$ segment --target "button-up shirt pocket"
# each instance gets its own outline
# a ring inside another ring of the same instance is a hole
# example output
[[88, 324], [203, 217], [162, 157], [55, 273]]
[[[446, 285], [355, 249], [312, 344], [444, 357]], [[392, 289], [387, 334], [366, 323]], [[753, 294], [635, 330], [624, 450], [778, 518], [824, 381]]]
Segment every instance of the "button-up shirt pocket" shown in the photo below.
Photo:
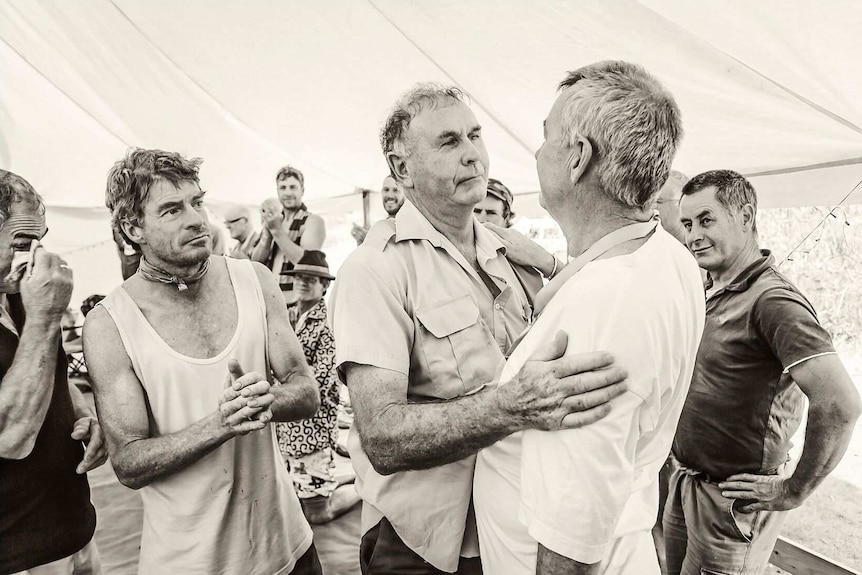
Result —
[[428, 370], [424, 395], [446, 399], [460, 396], [491, 381], [497, 364], [502, 356], [489, 329], [480, 318], [478, 306], [468, 293], [440, 303], [432, 304], [417, 311], [419, 342]]

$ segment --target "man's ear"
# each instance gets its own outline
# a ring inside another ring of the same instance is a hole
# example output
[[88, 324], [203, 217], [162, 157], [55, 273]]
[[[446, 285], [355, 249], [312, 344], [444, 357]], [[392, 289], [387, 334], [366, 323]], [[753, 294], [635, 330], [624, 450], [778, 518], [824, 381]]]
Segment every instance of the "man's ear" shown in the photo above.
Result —
[[741, 221], [745, 231], [750, 231], [754, 229], [755, 220], [756, 212], [754, 207], [751, 203], [747, 203], [740, 208]]
[[122, 231], [128, 239], [137, 244], [145, 244], [147, 243], [142, 234], [142, 228], [138, 225], [132, 223], [127, 220], [122, 220], [120, 224]]
[[593, 157], [593, 147], [588, 138], [578, 135], [569, 158], [568, 164], [570, 180], [574, 185], [585, 176], [591, 164]]
[[390, 169], [396, 180], [396, 184], [401, 186], [403, 188], [412, 188], [413, 186], [411, 177], [406, 162], [406, 158], [393, 151], [387, 153], [386, 159]]

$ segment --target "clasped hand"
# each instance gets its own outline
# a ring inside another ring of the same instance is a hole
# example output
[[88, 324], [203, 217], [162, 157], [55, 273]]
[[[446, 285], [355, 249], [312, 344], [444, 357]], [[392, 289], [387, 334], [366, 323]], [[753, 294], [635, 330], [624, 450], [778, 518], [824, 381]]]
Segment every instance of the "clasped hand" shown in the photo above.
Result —
[[226, 386], [219, 398], [219, 411], [221, 418], [221, 424], [236, 435], [241, 435], [264, 428], [273, 417], [271, 407], [275, 398], [271, 391], [271, 385], [265, 376], [257, 372], [251, 372], [245, 373], [237, 360], [231, 359], [228, 364], [228, 373], [226, 379]]

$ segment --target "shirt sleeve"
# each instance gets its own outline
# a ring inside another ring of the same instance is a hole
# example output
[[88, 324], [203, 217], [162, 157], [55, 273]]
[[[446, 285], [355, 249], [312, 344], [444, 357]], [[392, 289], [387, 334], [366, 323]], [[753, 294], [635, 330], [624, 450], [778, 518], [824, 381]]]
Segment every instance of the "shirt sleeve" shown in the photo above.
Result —
[[354, 363], [388, 369], [407, 375], [409, 371], [410, 355], [414, 338], [414, 322], [406, 310], [406, 281], [403, 270], [394, 265], [388, 254], [363, 245], [353, 252], [339, 270], [333, 294], [332, 311], [333, 329], [336, 342], [336, 365], [343, 382], [343, 368], [346, 363]]
[[773, 289], [764, 293], [755, 303], [753, 317], [758, 334], [771, 349], [785, 369], [813, 356], [835, 352], [830, 335], [820, 324], [813, 308], [804, 296], [790, 289]]

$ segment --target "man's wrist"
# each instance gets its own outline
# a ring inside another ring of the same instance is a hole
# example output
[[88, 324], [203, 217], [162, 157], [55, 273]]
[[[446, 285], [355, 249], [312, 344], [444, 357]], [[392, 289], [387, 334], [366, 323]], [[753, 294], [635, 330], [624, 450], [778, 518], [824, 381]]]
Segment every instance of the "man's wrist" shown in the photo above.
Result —
[[525, 418], [516, 408], [516, 403], [509, 398], [504, 386], [496, 385], [487, 394], [493, 406], [491, 413], [496, 413], [506, 436], [529, 428]]

